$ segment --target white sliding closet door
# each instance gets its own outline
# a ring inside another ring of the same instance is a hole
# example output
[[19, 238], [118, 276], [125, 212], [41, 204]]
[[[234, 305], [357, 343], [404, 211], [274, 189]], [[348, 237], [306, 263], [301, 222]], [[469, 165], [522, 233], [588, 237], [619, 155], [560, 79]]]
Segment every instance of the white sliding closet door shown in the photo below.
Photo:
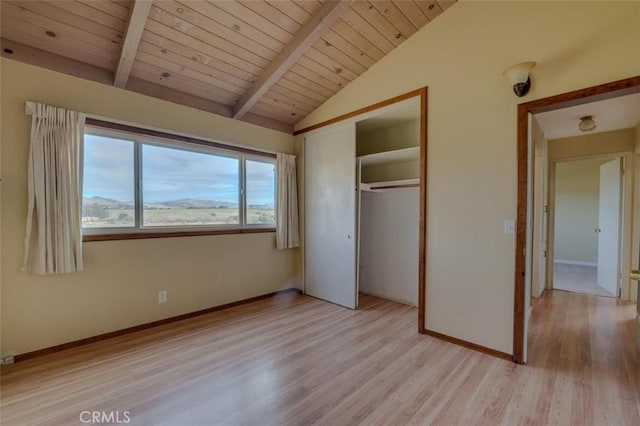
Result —
[[357, 307], [356, 264], [356, 211], [355, 124], [349, 124], [310, 135], [305, 138], [305, 233], [304, 237], [305, 249], [305, 291], [309, 295], [353, 309]]

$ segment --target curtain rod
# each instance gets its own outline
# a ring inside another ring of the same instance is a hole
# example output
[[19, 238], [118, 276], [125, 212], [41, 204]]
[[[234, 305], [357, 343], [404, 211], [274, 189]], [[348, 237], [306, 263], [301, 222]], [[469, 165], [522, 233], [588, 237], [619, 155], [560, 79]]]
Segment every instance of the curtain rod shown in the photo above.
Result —
[[[187, 142], [204, 144], [204, 145], [239, 151], [252, 154], [266, 156], [275, 158], [277, 153], [276, 151], [257, 148], [249, 148], [243, 145], [225, 141], [218, 140], [202, 136], [189, 134], [177, 131], [159, 128], [154, 126], [144, 125], [88, 113], [84, 113], [86, 117], [86, 121], [90, 126], [93, 121], [95, 126], [123, 130], [127, 128], [131, 131], [159, 137], [178, 139]], [[41, 102], [29, 101], [25, 101], [25, 112], [29, 115], [33, 115], [34, 112], [32, 106]], [[46, 104], [56, 108], [69, 109], [65, 107], [54, 105]]]
[[96, 119], [88, 117], [86, 121], [86, 125], [138, 134], [165, 139], [175, 140], [191, 144], [217, 148], [228, 151], [239, 152], [263, 157], [276, 158], [276, 153], [263, 151], [211, 140], [196, 137], [186, 136], [170, 132], [160, 131], [147, 128], [116, 123], [115, 122]]

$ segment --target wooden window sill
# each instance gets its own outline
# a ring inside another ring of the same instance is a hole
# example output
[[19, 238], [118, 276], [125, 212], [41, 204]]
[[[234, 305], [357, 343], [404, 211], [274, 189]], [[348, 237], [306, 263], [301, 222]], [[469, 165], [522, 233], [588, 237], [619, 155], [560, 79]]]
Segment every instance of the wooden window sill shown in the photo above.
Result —
[[154, 232], [139, 232], [123, 233], [103, 234], [83, 235], [83, 242], [109, 241], [120, 240], [140, 239], [161, 238], [181, 237], [200, 236], [218, 235], [239, 234], [264, 233], [276, 232], [276, 228], [246, 228], [226, 229], [206, 230], [184, 231]]

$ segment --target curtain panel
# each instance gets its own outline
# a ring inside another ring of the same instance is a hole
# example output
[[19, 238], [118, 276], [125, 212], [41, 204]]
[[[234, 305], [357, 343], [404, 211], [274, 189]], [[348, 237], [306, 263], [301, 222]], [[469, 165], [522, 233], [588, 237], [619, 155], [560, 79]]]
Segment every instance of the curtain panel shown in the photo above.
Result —
[[30, 151], [28, 162], [28, 204], [23, 271], [39, 274], [68, 273], [83, 270], [82, 251], [82, 231], [81, 227], [82, 191], [81, 155], [85, 118], [85, 114], [39, 103], [26, 102], [26, 113], [32, 116]]
[[281, 249], [294, 248], [299, 246], [298, 210], [297, 187], [296, 156], [292, 155], [277, 153], [277, 192], [276, 196], [277, 200], [276, 219], [276, 248]]

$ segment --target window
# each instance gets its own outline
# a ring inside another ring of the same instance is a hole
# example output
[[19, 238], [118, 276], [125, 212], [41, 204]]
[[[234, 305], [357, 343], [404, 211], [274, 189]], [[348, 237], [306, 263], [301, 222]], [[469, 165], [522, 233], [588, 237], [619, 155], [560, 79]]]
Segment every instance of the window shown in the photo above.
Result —
[[143, 225], [152, 227], [229, 224], [240, 225], [239, 195], [239, 171], [240, 159], [217, 156], [206, 153], [188, 151], [167, 147], [142, 144], [142, 179]]
[[123, 227], [127, 228], [135, 226], [135, 206], [134, 151], [135, 145], [133, 141], [87, 134], [84, 140], [84, 166], [82, 218], [83, 228], [112, 228]]
[[267, 154], [206, 142], [188, 143], [181, 136], [174, 139], [87, 126], [84, 145], [83, 196], [82, 222], [85, 235], [104, 235], [133, 234], [155, 236], [174, 233], [239, 230], [273, 230], [275, 223], [275, 159]]
[[274, 203], [275, 197], [275, 164], [257, 161], [247, 160], [245, 164], [246, 172], [246, 190], [247, 224], [258, 224], [275, 223], [275, 207]]

